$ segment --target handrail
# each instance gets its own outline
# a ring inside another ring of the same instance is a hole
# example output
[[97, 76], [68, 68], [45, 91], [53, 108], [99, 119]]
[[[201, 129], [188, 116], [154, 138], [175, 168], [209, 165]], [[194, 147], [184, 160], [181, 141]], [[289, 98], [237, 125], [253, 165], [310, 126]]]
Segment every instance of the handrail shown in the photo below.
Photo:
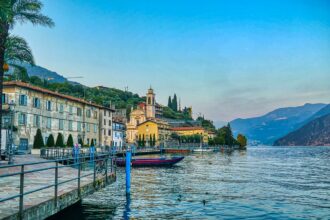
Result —
[[[97, 164], [99, 165], [105, 166], [101, 169], [105, 169], [105, 173], [106, 183], [108, 183], [108, 173], [109, 165], [108, 161], [111, 160], [110, 167], [112, 173], [114, 163], [114, 157], [110, 154], [98, 154], [91, 158], [86, 156], [80, 157], [65, 158], [53, 160], [35, 162], [18, 164], [1, 166], [0, 169], [10, 168], [15, 167], [21, 167], [21, 172], [9, 173], [0, 175], [0, 178], [10, 177], [11, 176], [20, 175], [20, 193], [4, 198], [0, 198], [0, 203], [8, 201], [14, 199], [19, 198], [19, 218], [22, 219], [23, 215], [24, 196], [40, 191], [50, 188], [54, 187], [54, 193], [55, 205], [57, 208], [58, 194], [58, 186], [70, 182], [78, 180], [78, 193], [79, 199], [81, 196], [80, 192], [81, 190], [80, 183], [82, 178], [94, 175], [93, 176], [93, 182], [95, 188], [95, 179], [98, 171], [96, 168], [97, 162], [102, 161], [104, 162], [104, 164]], [[41, 172], [46, 170], [50, 170], [55, 169], [55, 183], [41, 187], [25, 192], [24, 191], [24, 176], [25, 174]], [[78, 174], [72, 178], [62, 181], [58, 181], [58, 168], [74, 167], [78, 167]], [[83, 175], [82, 176], [80, 171], [82, 167], [82, 164], [93, 163], [93, 167], [90, 173]], [[45, 164], [47, 163], [55, 163], [55, 166], [51, 166], [47, 167], [28, 170], [24, 170], [24, 167], [34, 165]], [[59, 165], [59, 162], [69, 161], [72, 160], [78, 161], [70, 165]], [[86, 160], [81, 160], [86, 158], [91, 159], [90, 161]]]

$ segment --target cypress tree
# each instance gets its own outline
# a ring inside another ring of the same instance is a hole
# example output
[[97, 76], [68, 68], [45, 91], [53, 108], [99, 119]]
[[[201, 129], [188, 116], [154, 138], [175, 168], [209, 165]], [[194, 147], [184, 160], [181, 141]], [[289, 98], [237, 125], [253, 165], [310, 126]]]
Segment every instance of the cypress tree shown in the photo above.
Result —
[[175, 93], [173, 99], [172, 104], [172, 108], [176, 113], [178, 109], [178, 106], [177, 97]]
[[157, 145], [156, 144], [156, 137], [154, 133], [153, 135], [153, 146]]
[[54, 147], [55, 145], [55, 143], [54, 138], [52, 134], [50, 134], [47, 140], [46, 146], [49, 147]]
[[145, 142], [145, 135], [143, 133], [142, 142], [142, 146], [144, 147], [146, 143]]
[[70, 134], [68, 137], [67, 143], [67, 147], [73, 147], [74, 146], [73, 139], [72, 135]]
[[80, 147], [84, 147], [83, 139], [80, 137], [79, 136], [78, 143], [82, 146]]
[[172, 109], [172, 105], [171, 96], [169, 96], [168, 101], [168, 107]]
[[94, 147], [95, 143], [94, 144], [94, 139], [92, 139], [91, 143], [91, 147]]
[[55, 146], [58, 147], [59, 147], [63, 148], [64, 146], [64, 144], [63, 135], [60, 133], [59, 132], [57, 137]]
[[44, 147], [44, 143], [41, 131], [40, 129], [37, 129], [37, 132], [34, 138], [33, 148], [38, 149], [42, 148]]

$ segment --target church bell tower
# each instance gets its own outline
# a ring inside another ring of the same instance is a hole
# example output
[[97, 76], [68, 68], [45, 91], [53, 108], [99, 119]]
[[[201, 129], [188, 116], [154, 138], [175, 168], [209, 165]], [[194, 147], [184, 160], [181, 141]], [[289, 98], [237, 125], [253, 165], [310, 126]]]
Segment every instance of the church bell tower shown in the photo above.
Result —
[[146, 117], [149, 118], [155, 118], [155, 95], [152, 88], [150, 87], [148, 90], [147, 94], [146, 95]]

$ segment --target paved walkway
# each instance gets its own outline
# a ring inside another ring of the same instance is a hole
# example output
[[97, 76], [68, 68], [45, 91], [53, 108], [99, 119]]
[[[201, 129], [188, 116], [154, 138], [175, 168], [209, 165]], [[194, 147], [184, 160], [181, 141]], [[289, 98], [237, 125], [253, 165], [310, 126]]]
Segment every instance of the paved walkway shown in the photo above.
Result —
[[[24, 174], [24, 192], [26, 192], [56, 183], [55, 182], [55, 169], [49, 169], [51, 170], [41, 171], [33, 173]], [[15, 176], [0, 178], [0, 199], [12, 196], [19, 194], [20, 179], [19, 175]], [[54, 187], [52, 187], [47, 189], [24, 196], [24, 209], [31, 207], [46, 201], [54, 197]], [[0, 219], [4, 218], [18, 212], [19, 208], [19, 199], [18, 198], [0, 203]], [[76, 178], [78, 174], [78, 170], [72, 167], [58, 168], [58, 181], [61, 182], [72, 178]], [[33, 155], [15, 156], [15, 164], [47, 161], [45, 160]], [[77, 188], [78, 180], [75, 180], [70, 182], [63, 184], [58, 187], [58, 197]], [[25, 166], [25, 171], [55, 166], [55, 162]], [[5, 174], [20, 172], [21, 167], [14, 167], [10, 168], [0, 168], [0, 175]], [[93, 175], [81, 179], [81, 187], [93, 181]], [[93, 169], [87, 167], [81, 171], [81, 176], [93, 173]]]

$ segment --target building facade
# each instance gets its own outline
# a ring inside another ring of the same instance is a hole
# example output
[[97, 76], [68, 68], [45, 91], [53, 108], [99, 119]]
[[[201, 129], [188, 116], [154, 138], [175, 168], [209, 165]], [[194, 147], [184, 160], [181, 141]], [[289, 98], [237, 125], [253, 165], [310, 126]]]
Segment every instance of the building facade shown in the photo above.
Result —
[[125, 125], [122, 121], [114, 119], [113, 124], [113, 146], [117, 148], [118, 150], [122, 150], [125, 145], [125, 140], [126, 136], [125, 132]]
[[171, 127], [171, 132], [173, 132], [179, 135], [180, 136], [186, 136], [197, 135], [201, 135], [202, 137], [203, 143], [208, 143], [209, 135], [207, 131], [204, 128], [200, 127], [173, 127], [172, 129]]
[[[151, 145], [159, 146], [166, 140], [170, 137], [170, 128], [169, 124], [161, 120], [155, 119], [150, 119], [138, 125], [138, 133], [137, 131], [138, 136], [138, 140], [142, 140], [145, 142], [145, 146], [153, 146]], [[155, 143], [152, 142], [154, 141]]]
[[[71, 133], [75, 144], [82, 142], [86, 145], [90, 145], [93, 139], [96, 146], [104, 144], [104, 140], [111, 140], [105, 143], [111, 143], [112, 137], [112, 132], [103, 133], [103, 127], [100, 122], [103, 118], [104, 112], [107, 112], [106, 120], [111, 120], [112, 114], [108, 114], [114, 110], [81, 99], [48, 90], [17, 81], [13, 81], [4, 83], [3, 97], [2, 98], [4, 105], [4, 110], [8, 109], [10, 101], [15, 103], [13, 126], [14, 126], [13, 139], [14, 144], [21, 150], [29, 150], [33, 147], [34, 136], [36, 135], [37, 129], [41, 130], [45, 144], [50, 134], [56, 139], [59, 133], [63, 135], [65, 143]], [[112, 129], [112, 125], [106, 127]]]
[[[156, 135], [157, 141], [156, 139], [156, 144], [159, 145], [161, 141], [165, 141], [169, 137], [167, 134], [169, 130], [169, 124], [165, 121], [157, 117], [157, 112], [161, 112], [161, 107], [162, 106], [158, 105], [159, 109], [157, 110], [156, 96], [152, 88], [147, 90], [146, 99], [145, 103], [140, 103], [136, 110], [132, 109], [130, 115], [129, 121], [126, 125], [126, 136], [128, 144], [137, 144], [138, 140], [145, 135], [145, 138], [150, 138], [150, 134], [152, 135]], [[151, 133], [153, 134], [149, 133], [149, 129], [153, 129]], [[151, 126], [148, 128], [146, 127]]]

